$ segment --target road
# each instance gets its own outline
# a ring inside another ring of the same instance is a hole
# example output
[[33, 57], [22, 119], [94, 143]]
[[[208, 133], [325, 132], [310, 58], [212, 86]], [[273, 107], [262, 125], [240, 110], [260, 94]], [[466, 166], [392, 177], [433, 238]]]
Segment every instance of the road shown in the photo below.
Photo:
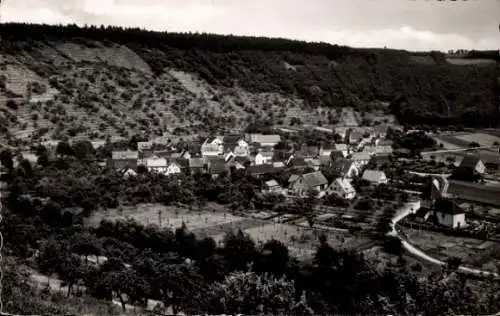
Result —
[[[414, 202], [409, 202], [411, 203], [406, 203], [403, 207], [399, 209], [395, 215], [392, 220], [392, 230], [388, 234], [388, 235], [396, 237], [400, 239], [404, 248], [409, 252], [414, 255], [424, 260], [434, 264], [441, 265], [445, 265], [446, 263], [442, 261], [432, 257], [423, 252], [412, 245], [403, 237], [400, 234], [396, 228], [396, 224], [404, 218], [415, 211], [416, 211], [417, 204]], [[461, 265], [458, 270], [480, 276], [489, 276], [500, 277], [497, 273], [466, 267]]]

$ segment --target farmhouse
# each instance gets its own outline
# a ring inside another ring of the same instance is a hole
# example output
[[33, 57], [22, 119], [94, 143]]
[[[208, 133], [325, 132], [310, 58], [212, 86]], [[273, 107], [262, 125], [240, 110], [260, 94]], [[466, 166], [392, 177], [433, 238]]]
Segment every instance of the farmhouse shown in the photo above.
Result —
[[289, 189], [297, 195], [302, 196], [306, 195], [310, 190], [318, 192], [320, 196], [322, 191], [326, 190], [327, 186], [328, 186], [328, 182], [324, 175], [319, 171], [314, 172], [301, 175], [292, 175], [289, 180]]
[[438, 223], [445, 226], [453, 228], [458, 228], [466, 226], [465, 217], [465, 213], [453, 200], [447, 199], [439, 199], [435, 201], [434, 206], [433, 214], [434, 214]]
[[306, 162], [307, 166], [311, 167], [313, 169], [316, 171], [318, 171], [319, 170], [321, 165], [319, 159], [311, 159]]
[[184, 167], [179, 161], [181, 160], [176, 160], [178, 161], [174, 161], [169, 164], [165, 172], [165, 175], [181, 174]]
[[468, 170], [476, 172], [480, 174], [484, 174], [486, 168], [482, 160], [477, 157], [473, 155], [468, 155], [464, 157], [459, 166], [459, 168]]
[[325, 145], [320, 146], [319, 152], [319, 156], [329, 156], [335, 148], [333, 145], [329, 144], [325, 144]]
[[331, 160], [330, 155], [320, 155], [318, 160], [319, 160], [320, 167], [321, 166], [327, 166], [327, 167], [331, 166]]
[[293, 152], [288, 150], [274, 150], [273, 152], [273, 156], [272, 161], [275, 162], [282, 162], [286, 165], [288, 165], [294, 156]]
[[212, 178], [216, 178], [220, 176], [224, 173], [228, 171], [228, 167], [225, 162], [224, 158], [212, 158], [208, 160], [208, 168], [209, 172], [212, 177]]
[[334, 180], [328, 188], [326, 192], [326, 194], [330, 195], [331, 194], [335, 194], [345, 199], [352, 199], [356, 196], [356, 192], [354, 188], [348, 180], [344, 178], [340, 177]]
[[111, 158], [107, 160], [107, 166], [113, 168], [118, 169], [131, 168], [135, 170], [137, 168], [138, 158], [139, 160], [139, 155], [137, 151], [114, 151], [112, 152], [112, 156]]
[[223, 146], [216, 143], [209, 143], [205, 142], [201, 147], [201, 153], [203, 157], [207, 157], [212, 156], [210, 157], [218, 156], [222, 154], [223, 154]]
[[387, 184], [388, 180], [384, 172], [383, 171], [375, 170], [365, 170], [363, 174], [362, 179], [376, 185], [383, 184]]
[[163, 174], [167, 174], [168, 163], [166, 158], [163, 157], [153, 156], [145, 159], [144, 162], [145, 167], [147, 168], [149, 172], [154, 172]]

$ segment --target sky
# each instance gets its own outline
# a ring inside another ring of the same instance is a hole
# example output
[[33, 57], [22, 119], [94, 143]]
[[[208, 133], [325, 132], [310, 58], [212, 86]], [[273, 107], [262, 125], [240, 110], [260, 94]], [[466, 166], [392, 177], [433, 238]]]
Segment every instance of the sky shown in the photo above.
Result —
[[419, 0], [1, 0], [1, 22], [22, 22], [56, 24], [74, 23], [78, 25], [112, 25], [136, 27], [159, 31], [182, 32], [195, 32], [276, 37], [325, 42], [356, 47], [384, 47], [419, 51], [461, 49], [500, 49], [500, 0], [459, 0], [455, 1]]

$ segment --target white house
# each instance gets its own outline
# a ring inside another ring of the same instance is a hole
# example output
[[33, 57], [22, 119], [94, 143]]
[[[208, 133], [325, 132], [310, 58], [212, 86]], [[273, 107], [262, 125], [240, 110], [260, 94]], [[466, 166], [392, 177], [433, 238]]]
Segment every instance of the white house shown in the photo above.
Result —
[[151, 172], [155, 172], [159, 173], [166, 174], [168, 166], [168, 164], [167, 159], [162, 157], [153, 156], [145, 159], [144, 160], [144, 164], [147, 169]]
[[352, 199], [356, 196], [356, 192], [354, 188], [348, 180], [344, 178], [340, 177], [334, 180], [325, 192], [329, 195], [331, 194], [335, 194], [345, 199]]
[[179, 174], [182, 172], [181, 167], [178, 163], [174, 162], [171, 162], [168, 166], [165, 173], [167, 175]]
[[289, 181], [289, 190], [295, 194], [301, 196], [307, 195], [310, 190], [318, 192], [318, 197], [321, 197], [324, 193], [328, 186], [328, 181], [320, 171], [316, 171], [314, 172], [301, 175], [294, 175], [290, 176]]
[[271, 163], [273, 158], [273, 153], [269, 151], [261, 151], [257, 153], [255, 157], [255, 165], [259, 165]]
[[458, 228], [466, 226], [465, 213], [453, 200], [447, 199], [439, 199], [435, 201], [434, 206], [433, 213], [436, 218], [438, 223], [445, 226], [453, 228]]
[[388, 180], [384, 172], [383, 171], [375, 170], [365, 170], [363, 174], [362, 179], [376, 185], [383, 184], [387, 184]]

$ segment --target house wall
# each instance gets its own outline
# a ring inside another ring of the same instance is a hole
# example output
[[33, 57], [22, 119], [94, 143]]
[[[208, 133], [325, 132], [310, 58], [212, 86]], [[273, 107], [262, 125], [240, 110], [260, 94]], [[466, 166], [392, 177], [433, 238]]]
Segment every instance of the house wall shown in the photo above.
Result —
[[486, 170], [484, 163], [481, 161], [479, 161], [475, 169], [476, 171], [477, 172], [481, 174], [485, 173], [485, 168]]
[[465, 226], [465, 214], [449, 214], [441, 212], [437, 212], [436, 215], [438, 222], [442, 225], [443, 225], [454, 228], [461, 227]]
[[259, 153], [255, 157], [255, 165], [259, 165], [264, 164], [271, 162], [272, 158], [273, 157], [265, 157]]
[[173, 164], [169, 166], [168, 167], [166, 171], [167, 176], [168, 175], [173, 174], [177, 174], [181, 173], [181, 168], [180, 170], [179, 166]]

